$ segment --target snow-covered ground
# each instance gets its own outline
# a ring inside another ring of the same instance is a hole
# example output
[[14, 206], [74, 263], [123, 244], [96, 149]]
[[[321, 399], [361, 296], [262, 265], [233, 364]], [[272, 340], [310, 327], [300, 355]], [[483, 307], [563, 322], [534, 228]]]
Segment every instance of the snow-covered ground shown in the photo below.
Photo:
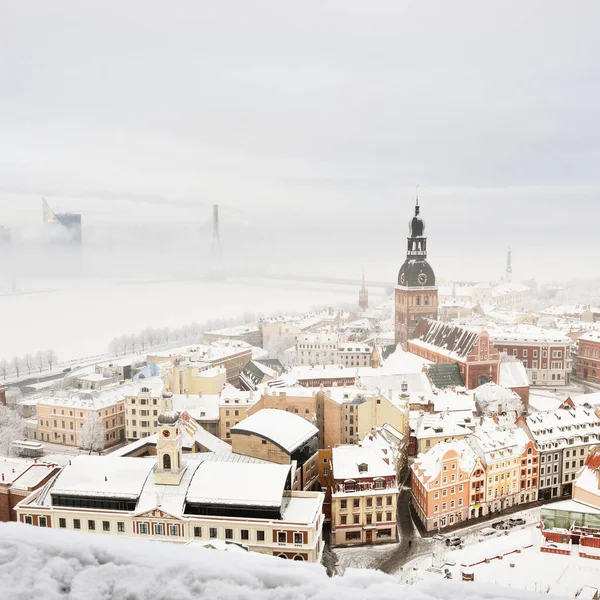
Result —
[[[464, 600], [465, 586], [455, 582], [439, 580], [425, 581], [413, 587], [402, 586], [391, 576], [374, 571], [350, 569], [341, 577], [328, 578], [323, 567], [252, 554], [228, 553], [189, 546], [178, 546], [166, 543], [123, 539], [115, 537], [37, 528], [19, 524], [0, 524], [0, 597], [15, 600], [45, 599], [110, 600], [125, 598], [132, 600], [207, 600], [331, 600], [337, 598], [352, 600], [375, 598], [379, 600]], [[468, 598], [475, 600], [513, 599], [532, 600], [537, 596], [528, 593], [475, 583], [468, 586]]]
[[320, 285], [266, 281], [259, 282], [182, 280], [147, 282], [129, 282], [101, 279], [28, 281], [27, 289], [39, 289], [39, 293], [0, 295], [0, 319], [0, 359], [51, 348], [55, 350], [61, 361], [98, 355], [107, 352], [110, 341], [117, 336], [139, 332], [148, 327], [173, 328], [196, 322], [201, 324], [211, 319], [239, 317], [245, 313], [257, 313], [268, 315], [275, 313], [305, 312], [311, 308], [351, 302], [356, 304], [358, 291], [351, 286]]
[[[472, 568], [476, 582], [514, 589], [575, 599], [575, 595], [582, 586], [592, 586], [600, 588], [600, 562], [582, 558], [543, 553], [539, 550], [541, 535], [534, 522], [526, 526], [512, 530], [506, 535], [501, 531], [488, 539], [474, 533], [467, 538], [465, 548], [448, 551], [440, 546], [439, 551], [445, 556], [446, 565], [442, 568], [442, 572], [447, 569], [452, 575], [453, 580], [460, 580], [463, 567]], [[409, 564], [399, 576], [400, 581], [416, 581], [439, 580], [443, 579], [443, 574], [432, 569], [434, 560], [432, 555]]]

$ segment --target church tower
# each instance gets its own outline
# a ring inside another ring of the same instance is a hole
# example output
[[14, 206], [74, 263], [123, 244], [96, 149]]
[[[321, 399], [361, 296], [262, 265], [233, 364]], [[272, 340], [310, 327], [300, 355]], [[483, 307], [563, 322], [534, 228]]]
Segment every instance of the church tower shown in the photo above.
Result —
[[364, 268], [363, 266], [362, 280], [362, 284], [359, 293], [359, 307], [363, 310], [367, 310], [369, 305], [368, 300], [368, 291], [366, 286]]
[[398, 284], [395, 290], [395, 342], [406, 349], [408, 340], [412, 338], [416, 325], [421, 318], [438, 319], [438, 291], [434, 271], [427, 261], [427, 239], [425, 235], [425, 224], [420, 215], [419, 199], [417, 195], [414, 215], [409, 224], [408, 246], [406, 259], [400, 270], [398, 277]]
[[179, 426], [179, 413], [175, 412], [164, 412], [158, 416], [157, 464], [154, 473], [155, 483], [165, 485], [179, 485], [185, 469], [183, 461], [181, 434]]

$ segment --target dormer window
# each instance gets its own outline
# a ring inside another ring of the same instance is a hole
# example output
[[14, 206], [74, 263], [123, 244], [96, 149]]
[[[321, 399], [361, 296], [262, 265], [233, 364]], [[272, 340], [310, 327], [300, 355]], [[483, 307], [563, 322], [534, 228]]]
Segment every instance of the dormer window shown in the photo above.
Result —
[[368, 472], [368, 464], [366, 463], [362, 463], [358, 465], [358, 469], [359, 473], [364, 473]]

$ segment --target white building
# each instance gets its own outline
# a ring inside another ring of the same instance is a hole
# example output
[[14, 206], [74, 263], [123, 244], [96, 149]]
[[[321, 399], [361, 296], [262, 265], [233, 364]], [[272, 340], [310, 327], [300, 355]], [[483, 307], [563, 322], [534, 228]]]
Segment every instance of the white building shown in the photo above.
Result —
[[339, 334], [334, 332], [318, 332], [316, 333], [303, 333], [297, 336], [296, 343], [296, 360], [298, 365], [322, 365], [335, 364], [337, 359], [339, 340], [340, 342]]
[[183, 544], [193, 540], [203, 542], [214, 540], [239, 542], [255, 552], [301, 561], [320, 562], [324, 544], [322, 537], [324, 495], [320, 492], [291, 492], [292, 465], [230, 461], [231, 454], [218, 455], [218, 460], [212, 460], [213, 454], [183, 454], [178, 413], [164, 413], [159, 416], [159, 429], [156, 458], [135, 458], [80, 456], [73, 458], [50, 484], [34, 492], [16, 507], [19, 522], [42, 527], [85, 531], [91, 534], [146, 538]]
[[371, 360], [373, 353], [373, 348], [367, 344], [359, 342], [346, 342], [338, 344], [336, 362], [346, 367], [366, 367], [371, 366]]

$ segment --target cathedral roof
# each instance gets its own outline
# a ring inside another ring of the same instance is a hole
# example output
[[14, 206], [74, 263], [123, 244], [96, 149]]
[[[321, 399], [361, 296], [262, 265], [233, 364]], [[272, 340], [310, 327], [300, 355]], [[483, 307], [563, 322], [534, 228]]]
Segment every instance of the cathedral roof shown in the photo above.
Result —
[[434, 287], [436, 284], [435, 274], [432, 268], [426, 260], [418, 258], [412, 259], [407, 258], [399, 271], [398, 280], [398, 285], [406, 287]]
[[414, 333], [414, 338], [411, 342], [459, 360], [466, 358], [469, 353], [473, 348], [479, 337], [480, 332], [451, 324], [427, 319], [421, 319]]

